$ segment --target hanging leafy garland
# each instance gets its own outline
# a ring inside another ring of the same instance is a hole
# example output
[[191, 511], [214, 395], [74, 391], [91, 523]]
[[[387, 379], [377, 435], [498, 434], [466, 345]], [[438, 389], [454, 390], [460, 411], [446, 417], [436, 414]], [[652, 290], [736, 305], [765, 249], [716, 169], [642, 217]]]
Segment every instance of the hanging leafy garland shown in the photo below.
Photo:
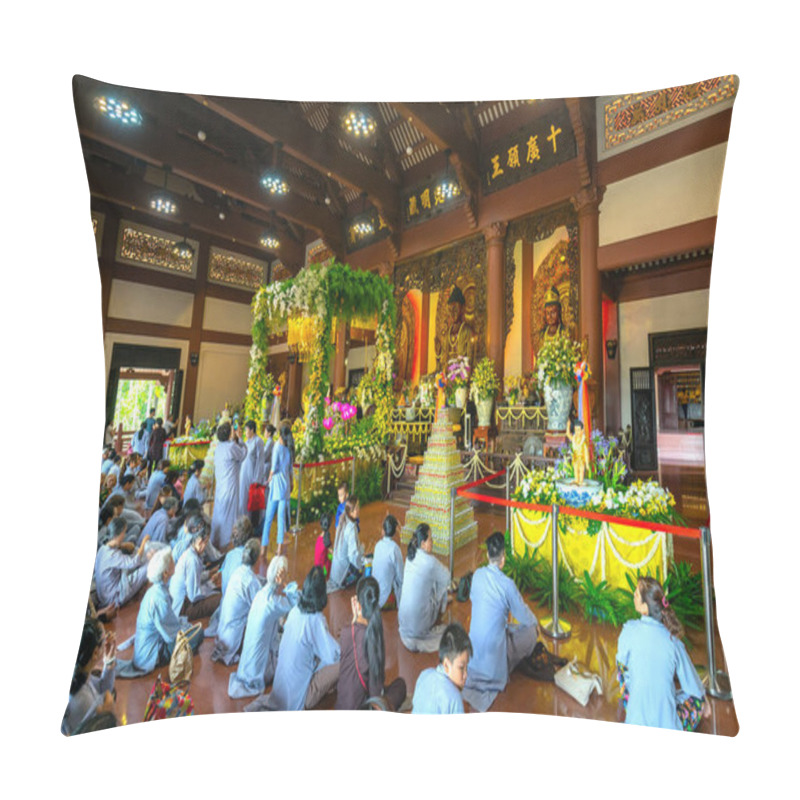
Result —
[[393, 401], [392, 388], [392, 370], [395, 352], [393, 334], [397, 314], [392, 287], [388, 280], [368, 272], [352, 270], [349, 266], [335, 263], [309, 265], [291, 279], [261, 287], [253, 299], [253, 337], [247, 398], [245, 407], [248, 412], [262, 408], [267, 381], [268, 343], [270, 333], [295, 315], [315, 318], [318, 322], [320, 340], [309, 363], [310, 370], [305, 417], [298, 449], [299, 460], [306, 463], [322, 452], [324, 441], [321, 422], [324, 417], [324, 398], [328, 382], [329, 364], [334, 348], [331, 338], [333, 317], [344, 322], [377, 314], [376, 346], [377, 354], [368, 375], [364, 378], [370, 385], [375, 406], [375, 426], [383, 442], [388, 436]]

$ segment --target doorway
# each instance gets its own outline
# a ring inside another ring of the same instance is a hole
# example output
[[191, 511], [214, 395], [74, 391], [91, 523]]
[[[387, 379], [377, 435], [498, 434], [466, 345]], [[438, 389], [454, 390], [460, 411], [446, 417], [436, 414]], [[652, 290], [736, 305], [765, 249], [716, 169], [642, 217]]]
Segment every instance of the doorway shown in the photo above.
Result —
[[183, 375], [180, 365], [181, 350], [171, 348], [157, 348], [133, 345], [114, 344], [108, 380], [106, 404], [106, 420], [112, 422], [115, 433], [115, 446], [122, 452], [126, 451], [131, 437], [147, 417], [151, 408], [156, 408], [156, 417], [171, 418], [179, 425]]

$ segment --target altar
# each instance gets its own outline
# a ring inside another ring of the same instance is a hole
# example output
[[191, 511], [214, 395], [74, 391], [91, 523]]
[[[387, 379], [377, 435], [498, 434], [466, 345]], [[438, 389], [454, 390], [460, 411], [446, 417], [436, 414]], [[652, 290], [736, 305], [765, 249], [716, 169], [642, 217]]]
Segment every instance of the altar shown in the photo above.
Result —
[[[595, 584], [604, 579], [612, 588], [629, 589], [625, 574], [639, 571], [655, 576], [657, 568], [662, 576], [666, 575], [673, 556], [672, 535], [661, 531], [642, 528], [615, 522], [601, 522], [596, 533], [590, 531], [597, 527], [584, 518], [570, 517], [563, 513], [559, 517], [558, 550], [559, 558], [574, 578], [581, 579], [586, 570]], [[510, 538], [514, 552], [520, 556], [535, 550], [552, 566], [552, 514], [522, 509], [513, 509]]]
[[195, 460], [205, 460], [211, 443], [211, 439], [194, 439], [192, 440], [176, 441], [168, 442], [167, 457], [170, 461], [172, 466], [177, 467], [184, 467], [188, 468]]

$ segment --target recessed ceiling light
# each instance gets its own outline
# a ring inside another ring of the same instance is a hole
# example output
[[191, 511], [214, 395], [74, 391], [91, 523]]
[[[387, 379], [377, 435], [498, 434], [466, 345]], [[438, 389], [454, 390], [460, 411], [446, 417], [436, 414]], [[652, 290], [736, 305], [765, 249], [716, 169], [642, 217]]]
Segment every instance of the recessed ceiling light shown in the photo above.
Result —
[[95, 109], [108, 118], [119, 122], [124, 125], [140, 125], [142, 121], [141, 113], [127, 102], [108, 96], [100, 96], [94, 99], [94, 105]]
[[207, 137], [205, 132], [203, 130], [199, 130], [197, 133], [197, 137], [201, 142], [205, 141]]

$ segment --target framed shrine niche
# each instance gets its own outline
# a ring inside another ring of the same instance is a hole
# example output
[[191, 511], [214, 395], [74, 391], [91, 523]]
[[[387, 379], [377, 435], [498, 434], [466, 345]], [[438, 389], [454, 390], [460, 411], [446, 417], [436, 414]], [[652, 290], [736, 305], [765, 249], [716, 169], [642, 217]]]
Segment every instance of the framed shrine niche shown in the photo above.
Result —
[[[507, 231], [505, 249], [506, 266], [505, 273], [505, 332], [507, 337], [512, 325], [514, 314], [514, 287], [516, 272], [522, 265], [518, 265], [514, 255], [515, 248], [518, 241], [532, 245], [533, 254], [529, 275], [523, 275], [523, 293], [521, 305], [523, 316], [529, 315], [523, 334], [529, 343], [534, 360], [544, 341], [544, 330], [546, 326], [545, 305], [555, 299], [553, 291], [557, 292], [562, 329], [573, 339], [578, 339], [579, 323], [579, 261], [577, 216], [572, 207], [564, 205], [547, 212], [511, 222]], [[523, 364], [523, 373], [528, 368]]]
[[[427, 374], [442, 370], [448, 349], [445, 341], [452, 323], [447, 303], [456, 287], [463, 297], [463, 321], [465, 330], [470, 330], [469, 336], [474, 360], [473, 367], [486, 353], [486, 247], [483, 235], [479, 235], [456, 245], [397, 265], [394, 272], [396, 301], [400, 310], [398, 326], [402, 326], [403, 304], [410, 290], [417, 289], [423, 294], [438, 294], [435, 315], [431, 314], [427, 322], [433, 333], [435, 357], [435, 363], [428, 363]], [[418, 343], [416, 351], [429, 345], [427, 340]]]

